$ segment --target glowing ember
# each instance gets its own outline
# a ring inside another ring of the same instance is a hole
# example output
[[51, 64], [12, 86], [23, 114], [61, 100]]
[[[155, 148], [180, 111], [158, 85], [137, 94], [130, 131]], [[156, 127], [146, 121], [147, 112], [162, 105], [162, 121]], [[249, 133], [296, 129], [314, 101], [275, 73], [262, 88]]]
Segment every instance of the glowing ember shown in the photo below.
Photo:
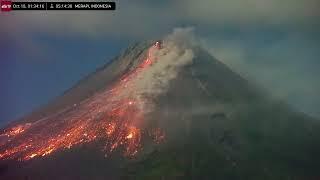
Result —
[[32, 154], [28, 157], [32, 158], [38, 155], [35, 153], [33, 154]]
[[6, 131], [4, 132], [6, 133], [1, 134], [0, 137], [3, 136], [12, 137], [18, 135], [22, 133], [31, 126], [31, 123], [26, 123], [28, 124], [20, 125], [19, 125], [10, 129]]
[[[144, 132], [137, 126], [137, 122], [143, 122], [145, 113], [142, 107], [146, 105], [143, 98], [136, 97], [135, 93], [127, 93], [132, 83], [137, 77], [140, 72], [153, 63], [153, 60], [149, 49], [148, 57], [137, 68], [126, 74], [116, 83], [110, 88], [87, 99], [80, 103], [71, 106], [49, 117], [30, 123], [18, 125], [7, 130], [0, 134], [0, 159], [8, 159], [29, 160], [36, 157], [41, 157], [49, 155], [56, 151], [60, 150], [69, 149], [77, 145], [94, 141], [98, 139], [106, 143], [104, 149], [108, 155], [117, 149], [122, 150], [124, 156], [135, 156], [141, 149], [141, 143]], [[160, 129], [156, 129], [154, 133], [148, 134], [157, 143], [163, 141], [164, 135]], [[160, 47], [159, 42], [156, 47]], [[150, 47], [155, 48], [155, 46]]]
[[133, 134], [131, 133], [125, 138], [130, 139], [133, 137]]
[[115, 128], [116, 124], [114, 123], [109, 123], [106, 129], [106, 132], [108, 136], [112, 135], [115, 130]]

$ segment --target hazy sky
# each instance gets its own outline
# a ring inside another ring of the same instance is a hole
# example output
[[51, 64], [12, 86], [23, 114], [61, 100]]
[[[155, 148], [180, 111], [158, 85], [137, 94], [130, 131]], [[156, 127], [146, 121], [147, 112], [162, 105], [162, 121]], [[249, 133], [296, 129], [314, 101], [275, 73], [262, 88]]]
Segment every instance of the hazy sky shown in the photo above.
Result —
[[314, 116], [320, 117], [320, 81], [318, 80], [320, 63], [320, 2], [316, 0], [239, 0], [235, 1], [227, 0], [164, 0], [160, 1], [140, 0], [135, 1], [123, 0], [117, 0], [117, 11], [53, 11], [49, 12], [41, 11], [0, 12], [0, 49], [1, 53], [0, 68], [0, 124], [19, 117], [44, 104], [72, 86], [75, 82], [105, 63], [132, 42], [159, 37], [170, 32], [176, 27], [193, 27], [196, 34], [212, 54], [246, 77], [262, 86], [276, 96], [287, 101], [298, 109]]

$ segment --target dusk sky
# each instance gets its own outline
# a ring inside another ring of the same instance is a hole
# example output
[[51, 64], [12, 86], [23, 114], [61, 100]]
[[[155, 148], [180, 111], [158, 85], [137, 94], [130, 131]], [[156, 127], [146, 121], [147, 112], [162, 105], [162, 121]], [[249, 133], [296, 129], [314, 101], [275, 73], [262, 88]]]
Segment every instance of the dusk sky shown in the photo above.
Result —
[[319, 79], [320, 75], [320, 2], [316, 0], [240, 0], [236, 1], [226, 0], [207, 0], [197, 1], [193, 0], [177, 1], [168, 0], [160, 1], [141, 0], [135, 1], [117, 0], [117, 11], [36, 11], [0, 12], [0, 50], [1, 54], [0, 63], [0, 124], [4, 124], [22, 116], [47, 103], [71, 87], [79, 80], [107, 62], [117, 55], [131, 43], [151, 39], [156, 39], [170, 32], [176, 27], [191, 27], [203, 45], [214, 56], [248, 79], [269, 91], [273, 96], [286, 101], [298, 110], [320, 119], [320, 83]]

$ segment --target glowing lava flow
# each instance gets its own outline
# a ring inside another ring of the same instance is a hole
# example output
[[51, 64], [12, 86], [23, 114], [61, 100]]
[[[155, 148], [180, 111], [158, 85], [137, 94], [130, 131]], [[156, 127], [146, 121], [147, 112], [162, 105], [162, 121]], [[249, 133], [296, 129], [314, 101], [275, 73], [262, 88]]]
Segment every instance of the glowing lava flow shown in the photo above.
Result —
[[138, 74], [154, 62], [150, 54], [151, 49], [157, 48], [154, 46], [149, 49], [148, 57], [135, 69], [123, 76], [118, 83], [114, 84], [111, 89], [99, 93], [67, 109], [62, 113], [58, 113], [44, 119], [36, 121], [32, 123], [22, 124], [16, 126], [5, 130], [0, 136], [0, 159], [6, 159], [29, 160], [36, 157], [46, 156], [58, 150], [70, 149], [76, 145], [92, 142], [98, 140], [102, 140], [105, 145], [103, 148], [108, 155], [118, 149], [126, 156], [133, 156], [137, 154], [142, 147], [141, 140], [146, 133], [149, 136], [157, 143], [163, 140], [164, 136], [160, 129], [153, 129], [151, 133], [141, 130], [138, 125], [144, 121], [144, 109], [145, 103], [143, 98], [137, 97], [137, 93], [128, 91], [132, 85], [132, 81], [136, 80]]

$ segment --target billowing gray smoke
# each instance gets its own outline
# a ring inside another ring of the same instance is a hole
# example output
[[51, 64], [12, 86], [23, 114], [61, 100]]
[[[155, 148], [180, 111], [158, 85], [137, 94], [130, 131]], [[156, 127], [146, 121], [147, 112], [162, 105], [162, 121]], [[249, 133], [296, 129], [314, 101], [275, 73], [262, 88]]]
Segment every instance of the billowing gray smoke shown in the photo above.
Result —
[[[149, 61], [153, 63], [146, 68], [144, 68], [138, 73], [136, 78], [132, 79], [128, 84], [128, 89], [123, 92], [123, 96], [128, 96], [138, 98], [144, 98], [145, 95], [155, 97], [167, 91], [169, 83], [171, 80], [175, 79], [178, 73], [182, 67], [191, 63], [194, 57], [194, 53], [192, 49], [193, 43], [192, 33], [192, 29], [176, 29], [173, 33], [164, 38], [161, 50], [154, 46], [150, 47], [145, 61]], [[149, 104], [148, 106], [142, 107], [146, 112], [150, 111], [153, 106]]]

